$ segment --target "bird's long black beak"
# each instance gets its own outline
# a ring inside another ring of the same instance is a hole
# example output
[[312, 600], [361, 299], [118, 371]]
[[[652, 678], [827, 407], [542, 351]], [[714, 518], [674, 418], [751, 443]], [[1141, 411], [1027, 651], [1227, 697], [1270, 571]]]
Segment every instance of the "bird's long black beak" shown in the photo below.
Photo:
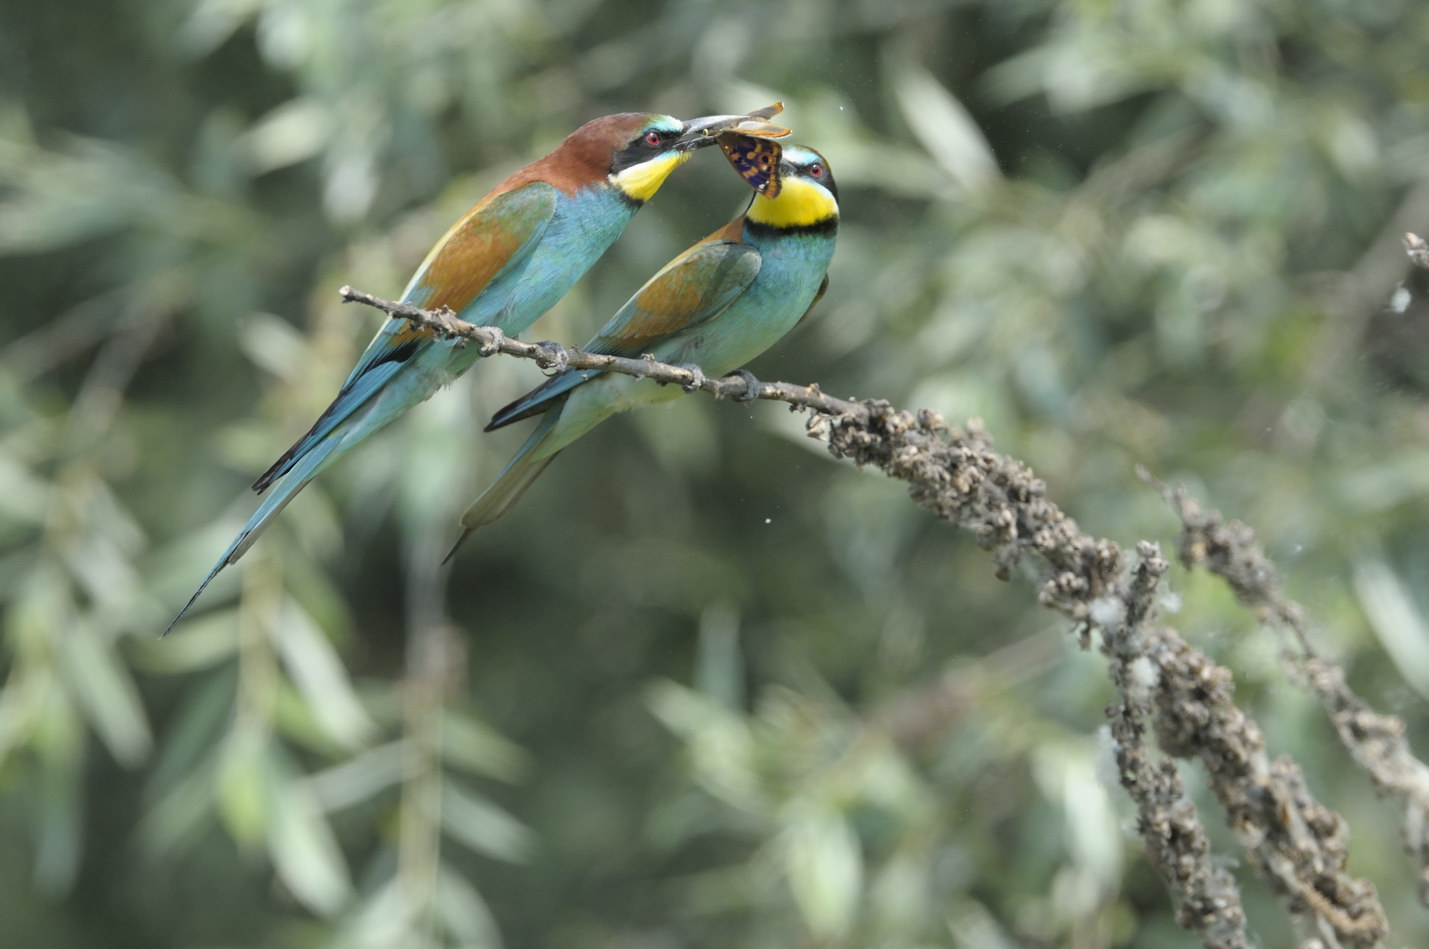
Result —
[[720, 134], [731, 131], [762, 138], [782, 138], [791, 134], [792, 130], [766, 121], [783, 109], [781, 103], [776, 104], [746, 114], [709, 116], [689, 120], [684, 123], [684, 131], [674, 144], [676, 148], [686, 151], [694, 150], [714, 144]]

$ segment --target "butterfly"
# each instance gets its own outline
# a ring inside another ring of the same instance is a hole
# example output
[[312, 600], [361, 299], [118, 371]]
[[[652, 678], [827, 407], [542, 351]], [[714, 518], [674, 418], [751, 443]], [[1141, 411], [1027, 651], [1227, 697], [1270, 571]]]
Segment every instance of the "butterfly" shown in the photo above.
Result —
[[783, 150], [777, 143], [766, 138], [749, 136], [734, 130], [718, 135], [718, 143], [732, 166], [754, 190], [768, 198], [777, 197], [782, 186], [778, 170]]

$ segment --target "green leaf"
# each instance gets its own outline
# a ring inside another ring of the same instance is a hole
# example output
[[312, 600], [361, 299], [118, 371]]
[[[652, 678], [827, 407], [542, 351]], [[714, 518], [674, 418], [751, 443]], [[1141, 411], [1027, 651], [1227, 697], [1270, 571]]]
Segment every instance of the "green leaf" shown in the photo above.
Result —
[[1429, 698], [1429, 623], [1416, 599], [1397, 573], [1380, 557], [1366, 555], [1354, 565], [1354, 587], [1361, 606], [1380, 642], [1394, 663], [1400, 676], [1423, 698]]
[[805, 920], [812, 932], [820, 938], [841, 938], [849, 932], [858, 913], [863, 871], [863, 865], [858, 838], [846, 821], [837, 813], [821, 808], [805, 811], [795, 816], [785, 834], [783, 842], [789, 884]]
[[450, 779], [443, 782], [441, 798], [441, 822], [445, 831], [475, 852], [511, 862], [519, 862], [525, 859], [531, 848], [531, 837], [529, 829], [488, 800], [465, 790]]
[[273, 638], [278, 652], [295, 685], [323, 729], [342, 747], [355, 748], [369, 741], [378, 729], [363, 708], [354, 690], [346, 670], [331, 643], [305, 611], [289, 600], [282, 613], [282, 633]]
[[72, 625], [61, 656], [66, 677], [71, 683], [76, 700], [84, 709], [90, 723], [117, 761], [127, 766], [137, 766], [152, 751], [152, 737], [138, 690], [129, 671], [120, 661], [111, 641], [104, 640], [86, 623]]
[[222, 747], [215, 776], [215, 791], [219, 812], [228, 831], [241, 846], [250, 847], [263, 839], [272, 822], [268, 772], [272, 766], [265, 734], [250, 724], [242, 724], [230, 733]]
[[449, 709], [443, 713], [440, 724], [441, 738], [441, 754], [444, 761], [473, 773], [510, 781], [516, 780], [524, 774], [528, 766], [527, 756], [523, 750], [468, 713], [457, 709]]
[[309, 781], [315, 797], [324, 810], [335, 811], [363, 802], [400, 783], [404, 779], [410, 744], [406, 740], [387, 743], [365, 750], [353, 757], [311, 776]]
[[487, 904], [469, 881], [444, 862], [439, 866], [435, 898], [437, 911], [445, 931], [466, 947], [500, 947], [502, 943], [496, 921]]
[[285, 884], [302, 903], [315, 913], [331, 917], [341, 911], [351, 897], [351, 883], [344, 858], [309, 784], [289, 773], [287, 768], [275, 764], [267, 769], [265, 788], [271, 818], [266, 828], [268, 850], [273, 860], [275, 868]]
[[980, 192], [999, 178], [996, 160], [985, 137], [966, 108], [929, 72], [912, 57], [905, 54], [894, 54], [889, 57], [892, 85], [909, 127], [922, 142], [930, 155], [962, 189]]
[[52, 896], [58, 896], [68, 891], [78, 872], [82, 856], [83, 834], [81, 806], [83, 770], [76, 755], [63, 754], [52, 750], [43, 756], [40, 771], [40, 804], [33, 828], [36, 840], [35, 865], [35, 879], [38, 886]]

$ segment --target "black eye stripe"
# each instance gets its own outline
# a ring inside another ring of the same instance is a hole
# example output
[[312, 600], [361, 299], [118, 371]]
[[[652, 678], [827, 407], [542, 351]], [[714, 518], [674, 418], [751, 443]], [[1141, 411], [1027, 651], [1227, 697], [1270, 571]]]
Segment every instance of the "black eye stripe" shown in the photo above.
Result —
[[817, 183], [838, 198], [838, 189], [828, 164], [819, 159], [789, 163], [785, 176], [799, 174]]
[[[653, 154], [657, 154], [669, 147], [669, 141], [680, 133], [654, 126], [647, 126], [639, 131], [637, 135], [618, 151], [614, 154], [610, 169], [610, 173], [618, 173], [625, 169], [651, 159]], [[646, 139], [653, 134], [659, 137], [658, 143], [652, 143]]]

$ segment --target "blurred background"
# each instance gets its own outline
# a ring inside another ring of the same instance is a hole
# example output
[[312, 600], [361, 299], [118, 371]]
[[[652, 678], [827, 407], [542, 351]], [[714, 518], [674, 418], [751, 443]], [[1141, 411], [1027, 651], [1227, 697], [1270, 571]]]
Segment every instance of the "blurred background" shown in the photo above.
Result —
[[[393, 298], [433, 242], [488, 188], [592, 116], [628, 109], [693, 116], [786, 102], [783, 119], [826, 155], [841, 184], [843, 223], [830, 292], [812, 318], [751, 368], [757, 375], [984, 421], [1000, 449], [1030, 462], [1084, 529], [1123, 544], [1174, 537], [1175, 519], [1133, 473], [1138, 463], [1255, 528], [1355, 689], [1407, 722], [1422, 756], [1429, 689], [1429, 451], [1429, 314], [1407, 279], [1400, 233], [1429, 230], [1429, 80], [1422, 66], [1429, 6], [1409, 0], [1294, 3], [863, 0], [633, 4], [595, 0], [0, 0], [0, 909], [6, 946], [1152, 947], [1194, 945], [1142, 853], [1103, 738], [1104, 662], [1036, 603], [1036, 565], [1002, 583], [977, 545], [909, 503], [900, 486], [829, 459], [780, 406], [689, 399], [605, 424], [563, 455], [508, 518], [476, 535], [443, 574], [458, 515], [526, 434], [479, 432], [490, 413], [541, 379], [534, 364], [493, 358], [320, 477], [167, 640], [155, 638], [256, 504], [246, 487], [325, 407], [381, 318], [336, 300], [343, 283]], [[1352, 871], [1376, 882], [1402, 945], [1429, 944], [1394, 806], [1374, 796], [1303, 689], [1286, 684], [1275, 640], [1215, 580], [1173, 570], [1167, 618], [1237, 675], [1239, 700], [1352, 828]], [[582, 340], [664, 261], [741, 210], [749, 192], [707, 151], [680, 170], [592, 273], [527, 337]], [[1205, 823], [1243, 887], [1260, 945], [1287, 946], [1299, 935], [1246, 867], [1212, 802]]]

